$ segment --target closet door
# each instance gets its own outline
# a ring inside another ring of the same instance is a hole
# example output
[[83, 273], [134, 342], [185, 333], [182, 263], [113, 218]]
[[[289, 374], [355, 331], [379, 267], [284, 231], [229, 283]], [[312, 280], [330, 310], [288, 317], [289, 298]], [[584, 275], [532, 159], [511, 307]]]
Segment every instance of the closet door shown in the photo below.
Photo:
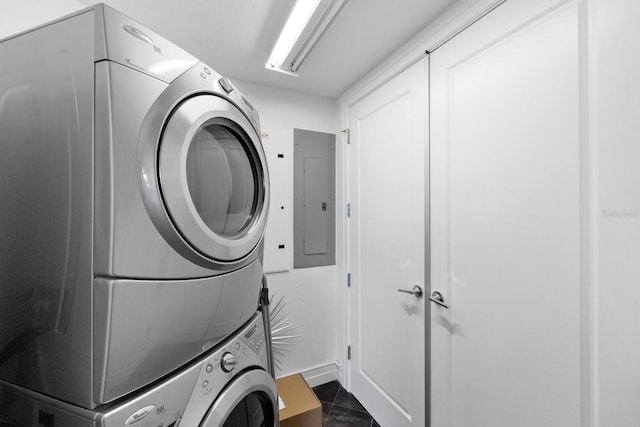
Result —
[[427, 69], [425, 61], [421, 60], [363, 99], [348, 108], [351, 142], [348, 148], [349, 162], [349, 194], [351, 205], [351, 217], [349, 223], [349, 263], [351, 274], [351, 286], [349, 292], [351, 358], [350, 363], [350, 390], [382, 426], [397, 427], [421, 427], [425, 425], [425, 298], [423, 294], [425, 283], [425, 204], [427, 196], [425, 190]]
[[431, 303], [431, 427], [480, 427], [513, 426], [524, 427], [579, 426], [588, 414], [589, 353], [588, 314], [588, 177], [585, 152], [586, 100], [580, 92], [584, 84], [584, 63], [581, 57], [586, 2], [509, 0], [432, 54], [430, 63], [431, 119], [431, 292], [440, 292], [446, 306]]

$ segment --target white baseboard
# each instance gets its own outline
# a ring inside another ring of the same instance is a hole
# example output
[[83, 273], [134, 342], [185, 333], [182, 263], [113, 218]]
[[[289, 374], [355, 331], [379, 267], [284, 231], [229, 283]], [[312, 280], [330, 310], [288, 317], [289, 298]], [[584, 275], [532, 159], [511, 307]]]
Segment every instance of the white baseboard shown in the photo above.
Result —
[[315, 387], [338, 379], [339, 375], [339, 367], [338, 362], [334, 362], [315, 368], [305, 371], [301, 373], [303, 377], [307, 383], [310, 387]]

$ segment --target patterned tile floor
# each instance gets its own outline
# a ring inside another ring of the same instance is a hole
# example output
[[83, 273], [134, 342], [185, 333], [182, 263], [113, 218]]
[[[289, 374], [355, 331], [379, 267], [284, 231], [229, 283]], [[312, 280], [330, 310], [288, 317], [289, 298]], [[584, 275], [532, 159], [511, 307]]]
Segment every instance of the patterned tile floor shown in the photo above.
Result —
[[336, 380], [331, 382], [312, 388], [322, 405], [323, 417], [323, 427], [381, 427], [349, 391], [348, 393]]

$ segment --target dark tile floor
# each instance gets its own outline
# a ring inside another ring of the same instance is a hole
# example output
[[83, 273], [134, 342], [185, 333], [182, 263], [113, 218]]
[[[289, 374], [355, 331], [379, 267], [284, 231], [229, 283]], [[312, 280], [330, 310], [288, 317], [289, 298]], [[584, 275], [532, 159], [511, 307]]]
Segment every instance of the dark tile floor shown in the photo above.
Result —
[[336, 380], [331, 382], [312, 388], [322, 405], [323, 417], [323, 427], [341, 427], [345, 426], [352, 427], [381, 427], [351, 393], [347, 392]]

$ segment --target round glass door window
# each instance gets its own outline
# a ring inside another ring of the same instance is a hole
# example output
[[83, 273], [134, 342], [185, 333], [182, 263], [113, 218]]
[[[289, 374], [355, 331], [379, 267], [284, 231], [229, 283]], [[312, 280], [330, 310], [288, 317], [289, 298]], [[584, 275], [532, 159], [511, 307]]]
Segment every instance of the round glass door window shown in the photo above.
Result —
[[203, 421], [199, 425], [203, 427], [273, 427], [279, 414], [276, 384], [272, 377], [263, 369], [249, 371], [240, 375], [227, 385], [210, 408]]
[[161, 141], [158, 154], [158, 175], [163, 202], [173, 226], [187, 245], [202, 255], [217, 261], [235, 262], [249, 255], [260, 242], [264, 232], [269, 191], [265, 155], [258, 135], [246, 117], [232, 104], [224, 99], [208, 95], [201, 95], [187, 100], [179, 105], [167, 122]]
[[219, 236], [233, 238], [242, 234], [251, 223], [256, 211], [258, 192], [256, 186], [257, 177], [254, 161], [241, 137], [230, 128], [219, 124], [209, 124], [198, 131], [188, 149], [186, 163], [188, 189], [195, 208], [202, 220], [212, 232]]
[[255, 392], [250, 394], [237, 404], [223, 423], [221, 427], [274, 427], [273, 412], [273, 407], [266, 395]]

